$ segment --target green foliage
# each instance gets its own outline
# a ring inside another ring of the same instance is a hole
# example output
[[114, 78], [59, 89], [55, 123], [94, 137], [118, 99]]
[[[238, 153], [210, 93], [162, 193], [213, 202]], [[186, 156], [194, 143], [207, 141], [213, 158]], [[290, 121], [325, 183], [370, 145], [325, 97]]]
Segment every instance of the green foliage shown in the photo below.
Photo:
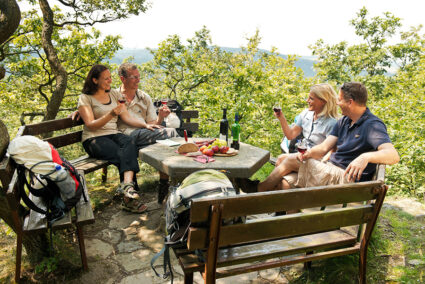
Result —
[[41, 273], [45, 272], [49, 273], [53, 272], [58, 269], [58, 264], [59, 260], [55, 257], [45, 257], [35, 268], [35, 273]]
[[304, 98], [307, 94], [311, 81], [303, 77], [302, 70], [293, 66], [297, 57], [291, 56], [287, 59], [282, 59], [274, 49], [269, 53], [259, 51], [258, 46], [261, 39], [258, 32], [248, 40], [247, 46], [242, 48], [241, 53], [230, 53], [212, 45], [208, 29], [204, 27], [192, 38], [187, 40], [187, 45], [183, 44], [178, 36], [171, 36], [160, 44], [158, 50], [152, 51], [154, 59], [143, 66], [143, 88], [154, 97], [158, 98], [164, 95], [179, 99], [187, 109], [196, 109], [200, 111], [200, 135], [216, 137], [223, 108], [227, 108], [229, 121], [233, 120], [234, 114], [238, 111], [241, 118], [240, 123], [242, 128], [241, 141], [272, 150], [275, 155], [279, 153], [279, 144], [282, 136], [278, 123], [274, 118], [272, 112], [272, 107], [274, 103], [278, 102], [285, 106], [284, 111], [290, 121], [305, 107]]
[[[318, 56], [318, 62], [315, 66], [318, 73], [318, 79], [324, 81], [331, 81], [340, 84], [347, 81], [361, 81], [367, 86], [369, 93], [368, 107], [386, 123], [391, 138], [401, 157], [400, 163], [388, 169], [387, 178], [393, 192], [402, 192], [420, 197], [425, 193], [425, 152], [423, 148], [425, 125], [424, 104], [422, 100], [425, 89], [424, 85], [425, 67], [425, 39], [424, 35], [419, 34], [421, 27], [413, 28], [406, 32], [399, 31], [401, 20], [389, 13], [384, 13], [384, 17], [375, 17], [368, 19], [368, 11], [364, 7], [351, 22], [361, 40], [358, 44], [350, 46], [345, 42], [329, 45], [320, 40], [311, 47], [313, 54]], [[400, 35], [400, 42], [393, 44], [389, 44], [396, 35]]]
[[[7, 52], [18, 55], [6, 57], [5, 61], [9, 74], [6, 80], [0, 81], [0, 88], [5, 95], [0, 98], [2, 106], [7, 106], [2, 112], [13, 113], [18, 117], [22, 113], [33, 114], [32, 119], [36, 116], [43, 116], [45, 109], [52, 96], [54, 90], [52, 83], [55, 79], [42, 48], [42, 40], [40, 36], [42, 25], [42, 21], [36, 10], [32, 10], [23, 14], [23, 23], [19, 28], [16, 36], [7, 47]], [[99, 31], [93, 29], [91, 33], [87, 33], [82, 27], [70, 25], [61, 30], [55, 29], [53, 37], [61, 63], [67, 71], [68, 75], [67, 89], [60, 108], [68, 112], [76, 107], [77, 97], [81, 92], [83, 82], [91, 66], [113, 55], [121, 47], [118, 42], [119, 37], [106, 36], [103, 40]], [[55, 10], [55, 17], [63, 17], [59, 10]]]

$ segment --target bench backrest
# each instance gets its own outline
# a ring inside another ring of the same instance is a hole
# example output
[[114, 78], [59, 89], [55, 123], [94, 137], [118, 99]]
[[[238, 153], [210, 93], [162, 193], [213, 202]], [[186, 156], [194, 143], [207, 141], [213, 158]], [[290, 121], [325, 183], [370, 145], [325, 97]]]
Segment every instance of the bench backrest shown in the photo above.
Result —
[[[41, 135], [52, 132], [75, 127], [83, 124], [83, 120], [74, 121], [70, 118], [63, 118], [54, 120], [46, 121], [34, 124], [30, 124], [23, 126], [20, 130], [21, 135], [35, 135], [33, 136]], [[82, 134], [82, 130], [80, 129], [75, 131], [70, 132], [60, 135], [52, 137], [46, 138], [44, 140], [52, 144], [54, 147], [59, 148], [76, 143], [81, 141]], [[192, 132], [198, 131], [199, 127], [198, 123], [190, 121], [191, 119], [195, 119], [199, 117], [199, 112], [190, 110], [183, 110], [182, 113], [183, 123], [181, 127]]]
[[350, 204], [346, 207], [330, 208], [318, 211], [309, 211], [277, 217], [263, 218], [244, 223], [227, 224], [222, 222], [219, 235], [218, 247], [222, 247], [303, 235], [334, 230], [342, 227], [362, 224], [366, 223], [366, 230], [371, 230], [375, 223], [385, 196], [386, 190], [382, 180], [350, 184], [305, 188], [250, 194], [226, 198], [208, 199], [200, 199], [192, 202], [190, 219], [191, 223], [187, 245], [189, 250], [208, 248], [212, 209], [221, 206], [221, 220], [228, 220], [236, 217], [301, 209], [320, 207], [341, 204]]

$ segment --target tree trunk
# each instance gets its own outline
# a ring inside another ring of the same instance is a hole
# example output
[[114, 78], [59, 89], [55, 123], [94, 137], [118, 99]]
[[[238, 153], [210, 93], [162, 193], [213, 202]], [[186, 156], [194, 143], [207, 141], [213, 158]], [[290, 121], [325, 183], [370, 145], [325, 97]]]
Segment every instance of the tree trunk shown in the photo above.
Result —
[[9, 144], [10, 139], [7, 128], [4, 123], [0, 119], [0, 161], [4, 156], [6, 152], [7, 148]]
[[[43, 257], [47, 255], [48, 251], [48, 244], [47, 240], [46, 235], [41, 234], [33, 236], [25, 236], [23, 239], [23, 246], [24, 246], [31, 264], [34, 265], [38, 263]], [[1, 179], [0, 194], [0, 217], [14, 232], [18, 232], [14, 222], [11, 214], [11, 210], [5, 194], [9, 184], [11, 177], [9, 176], [13, 173], [7, 173], [2, 171]], [[0, 119], [0, 148], [1, 150], [0, 161], [2, 161], [8, 145], [9, 143], [9, 135], [6, 127]], [[7, 174], [7, 177], [3, 176]]]
[[39, 0], [39, 4], [43, 15], [42, 42], [43, 48], [52, 71], [56, 78], [55, 87], [50, 100], [47, 106], [46, 112], [44, 120], [50, 120], [55, 118], [58, 112], [65, 93], [66, 88], [67, 84], [67, 73], [65, 69], [61, 64], [56, 51], [53, 45], [52, 40], [52, 36], [54, 25], [54, 21], [53, 12], [51, 9], [47, 0]]
[[[21, 17], [20, 10], [16, 0], [1, 0], [0, 3], [0, 44], [4, 43], [14, 32], [18, 28]], [[0, 80], [4, 78], [6, 71], [4, 67], [0, 65]], [[1, 55], [0, 57], [0, 62], [4, 59]]]
[[0, 3], [0, 45], [4, 42], [12, 35], [19, 25], [21, 17], [20, 10], [16, 0], [2, 0]]

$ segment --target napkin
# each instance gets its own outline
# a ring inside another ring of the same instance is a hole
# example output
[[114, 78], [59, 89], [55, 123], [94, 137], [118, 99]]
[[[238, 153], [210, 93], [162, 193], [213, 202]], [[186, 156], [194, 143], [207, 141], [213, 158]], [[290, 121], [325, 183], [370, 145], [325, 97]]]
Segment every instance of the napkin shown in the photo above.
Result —
[[177, 142], [169, 139], [164, 139], [166, 140], [156, 140], [156, 142], [167, 146], [176, 146], [181, 144]]
[[203, 156], [197, 156], [196, 158], [192, 159], [197, 162], [204, 163], [210, 163], [215, 161], [215, 159], [205, 155], [201, 155]]

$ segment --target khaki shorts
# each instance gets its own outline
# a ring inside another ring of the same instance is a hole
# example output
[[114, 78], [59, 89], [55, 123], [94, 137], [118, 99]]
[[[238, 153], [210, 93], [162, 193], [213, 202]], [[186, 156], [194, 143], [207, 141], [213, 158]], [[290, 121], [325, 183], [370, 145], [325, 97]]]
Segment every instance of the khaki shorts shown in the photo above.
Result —
[[304, 163], [302, 163], [299, 169], [297, 182], [295, 184], [296, 187], [306, 187], [321, 186], [333, 184], [340, 184], [349, 183], [348, 179], [344, 174], [345, 170], [328, 162], [323, 162], [313, 159], [309, 159]]
[[284, 179], [288, 182], [291, 187], [291, 188], [295, 188], [296, 186], [296, 185], [298, 178], [298, 173], [294, 172], [293, 172], [289, 174], [284, 176], [283, 179]]

